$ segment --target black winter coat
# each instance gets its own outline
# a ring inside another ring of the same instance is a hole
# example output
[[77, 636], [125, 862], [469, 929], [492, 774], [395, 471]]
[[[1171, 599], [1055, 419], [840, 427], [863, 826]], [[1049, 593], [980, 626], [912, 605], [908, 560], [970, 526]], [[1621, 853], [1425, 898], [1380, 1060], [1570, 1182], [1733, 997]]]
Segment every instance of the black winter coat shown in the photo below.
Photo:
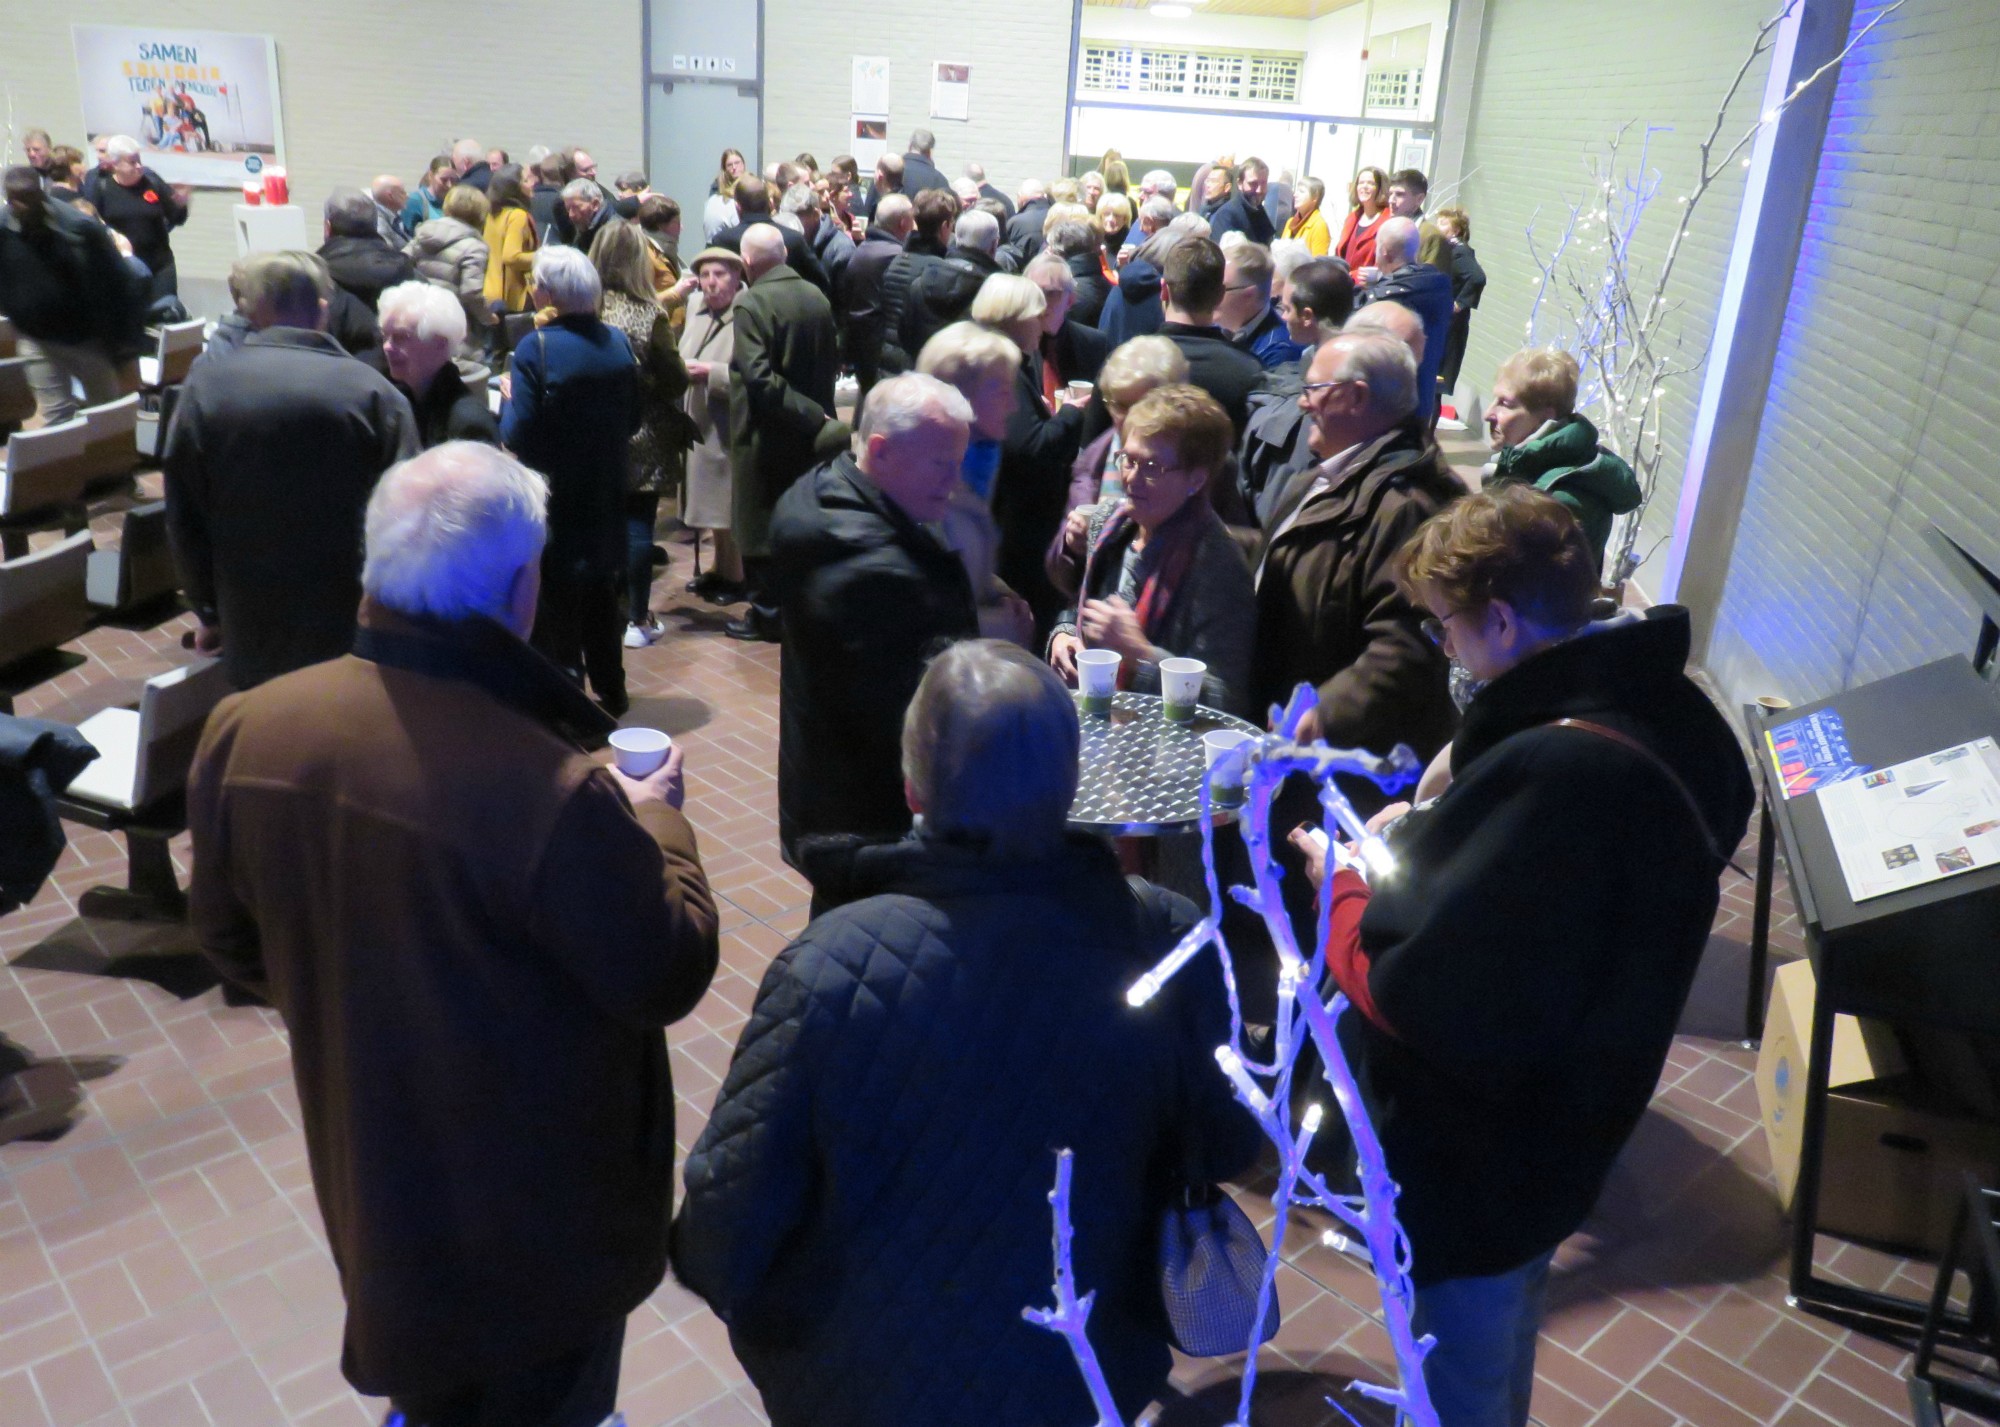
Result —
[[[1691, 644], [1686, 610], [1662, 605], [1642, 619], [1584, 634], [1532, 656], [1476, 695], [1452, 744], [1453, 784], [1435, 804], [1405, 820], [1390, 839], [1403, 871], [1375, 891], [1359, 926], [1371, 995], [1394, 1037], [1360, 1016], [1343, 1017], [1341, 1032], [1401, 1192], [1397, 1211], [1413, 1245], [1415, 1282], [1503, 1273], [1551, 1249], [1581, 1225], [1653, 1091], [1717, 910], [1720, 861], [1743, 837], [1754, 796], [1743, 756], [1727, 723], [1684, 672]], [[1679, 775], [1695, 807], [1652, 760], [1601, 735], [1546, 726], [1562, 717], [1590, 720], [1637, 740]]]
[[1076, 298], [1069, 315], [1071, 320], [1086, 326], [1096, 326], [1114, 286], [1103, 273], [1099, 249], [1065, 257], [1065, 263], [1076, 283]]
[[873, 386], [878, 376], [884, 337], [884, 282], [891, 263], [904, 252], [903, 244], [884, 229], [871, 226], [849, 259], [836, 284], [836, 311], [840, 320], [844, 350], [863, 391]]
[[291, 670], [346, 654], [352, 643], [360, 594], [363, 511], [378, 479], [389, 466], [420, 451], [416, 421], [407, 400], [382, 376], [355, 360], [321, 332], [279, 327], [253, 332], [227, 360], [198, 362], [188, 376], [166, 436], [163, 460], [168, 525], [183, 591], [201, 620], [222, 626], [224, 661], [233, 684], [244, 689]]
[[803, 837], [841, 833], [894, 838], [910, 827], [901, 767], [901, 723], [929, 657], [945, 644], [979, 635], [976, 606], [963, 561], [868, 482], [851, 455], [844, 454], [794, 483], [777, 503], [770, 531], [772, 570], [783, 629], [778, 786], [781, 846], [795, 867]]
[[1229, 413], [1236, 436], [1240, 439], [1247, 424], [1249, 398], [1264, 382], [1264, 369], [1256, 357], [1231, 342], [1219, 326], [1198, 327], [1178, 322], [1165, 322], [1157, 331], [1178, 346], [1189, 363], [1189, 382], [1209, 393]]
[[980, 250], [954, 244], [940, 261], [924, 265], [915, 275], [903, 302], [897, 341], [913, 367], [928, 339], [946, 326], [966, 318], [985, 279], [1001, 270], [995, 258]]
[[1072, 466], [1082, 445], [1086, 421], [1085, 410], [1065, 404], [1051, 413], [1043, 398], [1040, 357], [1025, 358], [1017, 371], [1016, 401], [1003, 442], [1001, 462], [990, 502], [1001, 536], [997, 572], [1002, 580], [1029, 603], [1035, 614], [1038, 637], [1044, 637], [1069, 601], [1050, 583], [1043, 558], [1066, 509]]
[[0, 208], [0, 312], [8, 316], [23, 336], [54, 343], [101, 343], [116, 360], [140, 351], [147, 285], [136, 278], [117, 249], [107, 228], [60, 202], [46, 203], [46, 224], [25, 228], [13, 213]]
[[1133, 337], [1158, 333], [1165, 321], [1161, 297], [1161, 273], [1153, 264], [1135, 256], [1121, 268], [1119, 285], [1108, 297], [1096, 322], [1098, 328], [1109, 340], [1113, 349]]
[[1376, 301], [1393, 300], [1410, 309], [1424, 323], [1425, 351], [1418, 372], [1418, 412], [1426, 422], [1436, 405], [1436, 379], [1446, 354], [1453, 314], [1453, 287], [1451, 277], [1427, 263], [1418, 262], [1407, 265], [1359, 289], [1355, 300], [1356, 310]]
[[732, 518], [737, 545], [747, 557], [761, 558], [769, 552], [772, 511], [782, 495], [825, 456], [816, 454], [821, 442], [846, 430], [834, 424], [835, 388], [839, 365], [838, 338], [830, 303], [795, 271], [783, 266], [768, 271], [740, 293], [733, 308], [734, 346], [730, 367]]
[[786, 249], [786, 263], [831, 300], [833, 295], [833, 284], [825, 268], [810, 243], [802, 233], [776, 223], [769, 216], [758, 214], [722, 230], [716, 234], [712, 244], [740, 254], [742, 237], [749, 228], [757, 224], [765, 224], [775, 228], [782, 234]]
[[1227, 233], [1240, 232], [1251, 241], [1267, 246], [1273, 241], [1275, 234], [1271, 218], [1261, 204], [1252, 204], [1240, 193], [1234, 193], [1210, 218], [1210, 238], [1218, 244]]
[[366, 236], [335, 236], [326, 240], [318, 251], [334, 283], [357, 298], [373, 313], [378, 306], [380, 294], [389, 287], [417, 279], [416, 265], [410, 257], [385, 243], [379, 236], [372, 233]]
[[983, 1427], [1044, 1427], [1092, 1420], [1088, 1399], [1062, 1338], [1024, 1322], [1021, 1309], [1051, 1303], [1050, 1192], [1059, 1147], [1076, 1154], [1071, 1207], [1077, 1280], [1096, 1292], [1089, 1333], [1121, 1412], [1131, 1418], [1160, 1390], [1171, 1365], [1157, 1291], [1158, 1224], [1179, 1175], [1226, 1178], [1252, 1162], [1259, 1136], [1212, 1060], [1229, 1024], [1217, 959], [1204, 953], [1143, 1009], [1125, 1005], [1125, 988], [1193, 922], [1187, 901], [1121, 877], [1109, 850], [1092, 840], [1070, 840], [1048, 859], [1008, 863], [963, 846], [915, 838], [856, 856], [853, 891], [875, 894], [820, 917], [769, 967], [708, 1126], [690, 1156], [672, 1250], [677, 1276], [716, 1308], [776, 1427], [978, 1423]]
[[901, 254], [892, 256], [883, 273], [879, 303], [881, 345], [879, 351], [879, 369], [882, 376], [913, 370], [917, 353], [906, 351], [900, 339], [901, 325], [910, 292], [927, 269], [943, 261], [946, 249], [931, 238], [913, 230]]

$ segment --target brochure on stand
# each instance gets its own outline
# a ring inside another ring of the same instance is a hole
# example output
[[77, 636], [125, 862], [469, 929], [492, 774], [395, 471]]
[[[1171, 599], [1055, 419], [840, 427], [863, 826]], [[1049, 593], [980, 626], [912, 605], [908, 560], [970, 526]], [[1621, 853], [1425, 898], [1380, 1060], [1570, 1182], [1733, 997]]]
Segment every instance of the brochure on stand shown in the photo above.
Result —
[[1852, 899], [1857, 903], [2000, 862], [2000, 749], [1992, 738], [1984, 738], [1817, 789], [1817, 796]]

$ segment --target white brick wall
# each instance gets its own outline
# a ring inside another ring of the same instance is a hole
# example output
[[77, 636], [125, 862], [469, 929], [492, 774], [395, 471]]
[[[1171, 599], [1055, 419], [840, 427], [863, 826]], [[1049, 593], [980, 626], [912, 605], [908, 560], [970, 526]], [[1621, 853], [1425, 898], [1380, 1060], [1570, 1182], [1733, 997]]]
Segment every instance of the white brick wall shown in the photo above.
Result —
[[[1770, 0], [1677, 0], [1673, 4], [1604, 5], [1593, 0], [1488, 0], [1460, 200], [1467, 209], [1489, 285], [1472, 324], [1464, 377], [1483, 394], [1499, 362], [1521, 346], [1537, 278], [1524, 235], [1538, 206], [1537, 243], [1546, 248], [1566, 212], [1565, 200], [1585, 187], [1584, 157], [1626, 121], [1637, 121], [1626, 147], [1636, 157], [1639, 133], [1648, 125], [1673, 126], [1652, 138], [1649, 163], [1662, 174], [1663, 186], [1635, 245], [1642, 273], [1658, 260], [1678, 219], [1675, 202], [1696, 172], [1696, 150], [1731, 79], [1773, 6]], [[1681, 254], [1670, 296], [1682, 301], [1688, 346], [1702, 351], [1713, 325], [1742, 187], [1734, 176], [1709, 191]], [[1650, 586], [1672, 529], [1688, 433], [1699, 394], [1698, 373], [1672, 386], [1662, 408], [1667, 457], [1638, 549], [1657, 552], [1637, 580]], [[1724, 133], [1740, 135], [1756, 115], [1765, 73], [1762, 61], [1747, 79]]]
[[[913, 127], [929, 127], [937, 136], [936, 162], [947, 178], [957, 177], [967, 159], [983, 162], [990, 180], [1011, 195], [1022, 178], [1060, 176], [1070, 56], [1072, 0], [872, 0], [867, 4], [828, 4], [821, 0], [765, 0], [765, 153], [768, 160], [809, 150], [823, 162], [850, 149], [851, 60], [857, 54], [888, 56], [891, 63], [890, 150], [901, 153]], [[971, 66], [970, 118], [963, 122], [930, 118], [931, 65], [935, 61], [968, 62]]]
[[[1988, 0], [1911, 0], [1859, 44], [1840, 77], [1779, 355], [1709, 661], [1726, 689], [1737, 697], [1775, 691], [1799, 703], [1970, 648], [1979, 622], [1972, 605], [1940, 580], [1922, 533], [1932, 519], [1963, 533], [1990, 564], [2000, 559], [2000, 296], [2000, 218], [1992, 198], [2000, 184], [2000, 113], [1992, 78], [2000, 66], [2000, 14]], [[1859, 0], [1856, 28], [1882, 9], [1885, 0]]]
[[[181, 0], [166, 9], [150, 0], [82, 0], [68, 5], [8, 5], [0, 45], [0, 113], [11, 95], [17, 129], [44, 126], [60, 141], [84, 147], [70, 24], [171, 24], [189, 28], [273, 35], [277, 44], [292, 199], [315, 213], [330, 187], [392, 172], [414, 178], [451, 137], [466, 135], [518, 155], [535, 143], [583, 145], [598, 160], [603, 176], [639, 164], [642, 156], [642, 86], [639, 0], [604, 0], [556, 9], [527, 0], [339, 0]], [[235, 256], [227, 190], [199, 190], [189, 224], [173, 236], [182, 280], [222, 280]]]

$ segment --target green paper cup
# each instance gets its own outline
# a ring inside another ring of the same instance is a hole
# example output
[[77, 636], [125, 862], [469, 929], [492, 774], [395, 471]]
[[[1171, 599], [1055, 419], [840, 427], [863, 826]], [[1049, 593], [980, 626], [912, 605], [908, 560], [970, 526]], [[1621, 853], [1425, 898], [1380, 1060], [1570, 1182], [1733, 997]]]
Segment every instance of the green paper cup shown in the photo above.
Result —
[[1165, 718], [1179, 723], [1191, 721], [1195, 715], [1206, 670], [1205, 662], [1196, 659], [1172, 656], [1161, 661], [1159, 666]]
[[1084, 711], [1100, 715], [1110, 712], [1122, 658], [1115, 650], [1085, 649], [1077, 654], [1078, 683]]

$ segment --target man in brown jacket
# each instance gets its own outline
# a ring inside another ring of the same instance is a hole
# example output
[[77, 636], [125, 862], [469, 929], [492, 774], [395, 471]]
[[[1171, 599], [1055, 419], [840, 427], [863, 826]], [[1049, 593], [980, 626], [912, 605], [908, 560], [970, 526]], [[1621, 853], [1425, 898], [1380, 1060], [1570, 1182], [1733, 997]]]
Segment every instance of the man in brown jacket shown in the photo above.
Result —
[[1398, 591], [1389, 572], [1390, 558], [1423, 522], [1464, 491], [1435, 447], [1406, 425], [1417, 396], [1417, 362], [1405, 344], [1381, 331], [1343, 332], [1317, 348], [1299, 402], [1315, 426], [1309, 441], [1320, 463], [1293, 476], [1271, 511], [1257, 576], [1258, 634], [1252, 679], [1256, 708], [1285, 704], [1300, 681], [1316, 686], [1319, 703], [1300, 736], [1385, 752], [1401, 741], [1427, 759], [1449, 740], [1455, 721], [1444, 656], [1421, 632], [1422, 613]]
[[361, 1392], [390, 1397], [411, 1427], [490, 1421], [593, 1427], [613, 1410], [625, 1316], [663, 1280], [671, 1199], [675, 1105], [662, 1029], [694, 1008], [717, 966], [717, 917], [682, 803], [680, 751], [642, 781], [588, 759], [575, 739], [603, 737], [611, 721], [523, 640], [533, 621], [547, 496], [543, 480], [495, 448], [459, 441], [434, 448], [386, 473], [367, 506], [364, 599], [354, 653], [276, 679], [221, 704], [207, 726], [188, 792], [196, 862], [190, 911], [203, 947], [230, 979], [271, 999], [289, 1030], [314, 1186], [348, 1304], [342, 1371]]

